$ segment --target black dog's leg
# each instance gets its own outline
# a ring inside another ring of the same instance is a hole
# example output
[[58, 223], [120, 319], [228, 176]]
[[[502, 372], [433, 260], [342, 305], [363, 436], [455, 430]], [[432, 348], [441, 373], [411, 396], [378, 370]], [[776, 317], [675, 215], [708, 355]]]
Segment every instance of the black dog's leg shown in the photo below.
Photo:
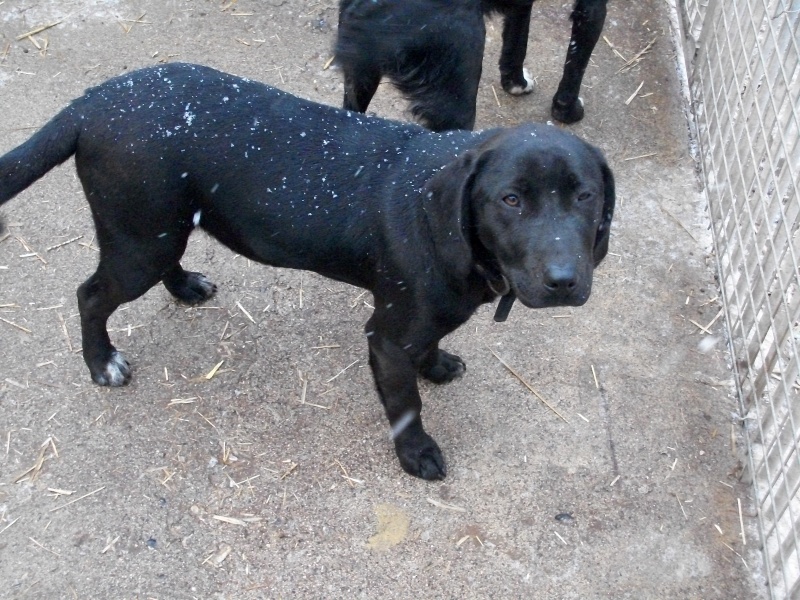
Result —
[[165, 273], [162, 278], [162, 282], [168, 291], [179, 300], [187, 304], [198, 304], [212, 297], [217, 291], [216, 285], [208, 279], [201, 273], [185, 271], [180, 265], [176, 265]]
[[[107, 330], [107, 321], [111, 314], [126, 300], [126, 296], [114, 280], [104, 275], [103, 270], [99, 269], [79, 287], [77, 293], [79, 310], [81, 318], [83, 356], [93, 380], [100, 385], [121, 386], [129, 381], [131, 373], [129, 364], [110, 342]], [[147, 286], [138, 296], [142, 294], [159, 281], [156, 277], [151, 285]]]
[[482, 19], [479, 23], [480, 36], [476, 36], [476, 43], [463, 49], [452, 49], [454, 55], [441, 58], [441, 63], [437, 65], [434, 58], [427, 58], [421, 66], [411, 62], [402, 70], [420, 75], [426, 67], [431, 71], [418, 81], [403, 82], [398, 78], [399, 89], [412, 99], [412, 113], [422, 125], [431, 130], [439, 132], [456, 129], [470, 130], [474, 128], [476, 117], [476, 106], [479, 82], [481, 77], [485, 32]]
[[520, 95], [532, 92], [534, 88], [534, 81], [528, 76], [523, 67], [524, 60], [526, 55], [532, 5], [532, 1], [522, 5], [510, 7], [504, 10], [503, 42], [499, 64], [501, 76], [501, 85], [506, 92], [515, 95]]
[[[421, 124], [432, 131], [439, 132], [457, 129], [470, 130], [474, 128], [476, 117], [477, 83], [480, 78], [480, 69], [478, 69], [478, 76], [473, 79], [466, 78], [450, 81], [443, 79], [439, 81], [437, 85], [412, 92], [412, 113]], [[440, 90], [446, 90], [448, 94], [442, 94]]]
[[417, 385], [417, 371], [409, 354], [377, 331], [373, 331], [369, 337], [369, 357], [378, 392], [390, 423], [396, 452], [403, 469], [410, 474], [428, 480], [443, 479], [446, 474], [445, 462], [440, 449], [434, 440], [423, 429], [421, 418], [422, 404]]
[[344, 92], [343, 109], [364, 113], [367, 109], [372, 98], [376, 92], [381, 79], [381, 73], [371, 65], [364, 63], [342, 65], [344, 73]]
[[554, 118], [564, 123], [573, 123], [582, 119], [584, 115], [584, 109], [579, 94], [581, 83], [592, 53], [602, 31], [606, 15], [606, 0], [577, 0], [571, 17], [573, 22], [571, 39], [568, 50], [562, 78], [552, 104], [551, 113]]
[[426, 353], [422, 360], [419, 370], [420, 375], [433, 382], [439, 384], [447, 383], [463, 375], [466, 370], [466, 365], [459, 356], [451, 354], [440, 349], [436, 345]]
[[[159, 282], [166, 272], [170, 274], [172, 284], [178, 279], [175, 271], [181, 267], [164, 267], [168, 265], [176, 265], [185, 247], [188, 236], [165, 243], [144, 243], [130, 237], [124, 238], [118, 235], [111, 238], [102, 226], [98, 226], [98, 235], [101, 251], [101, 258], [96, 272], [78, 288], [77, 295], [81, 322], [83, 355], [93, 380], [100, 385], [121, 386], [129, 381], [131, 373], [129, 364], [111, 343], [107, 330], [107, 320], [120, 305], [138, 298]], [[193, 279], [187, 273], [185, 279]]]
[[109, 289], [111, 283], [96, 272], [77, 289], [78, 304], [81, 317], [82, 343], [84, 360], [88, 367], [93, 380], [100, 385], [119, 386], [126, 384], [130, 378], [130, 367], [128, 362], [111, 344], [107, 331], [107, 319], [121, 303], [120, 296]]

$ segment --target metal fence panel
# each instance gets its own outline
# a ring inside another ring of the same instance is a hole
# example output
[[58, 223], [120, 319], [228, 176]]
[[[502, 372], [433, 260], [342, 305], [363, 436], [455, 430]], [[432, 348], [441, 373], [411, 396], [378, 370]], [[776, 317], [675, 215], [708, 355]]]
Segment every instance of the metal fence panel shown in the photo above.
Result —
[[798, 288], [800, 281], [800, 197], [798, 191], [800, 176], [800, 0], [681, 0], [691, 91], [719, 266], [720, 285], [726, 312], [733, 363], [740, 399], [741, 416], [748, 443], [748, 476], [753, 482], [766, 574], [773, 598], [800, 598], [800, 383], [800, 294]]

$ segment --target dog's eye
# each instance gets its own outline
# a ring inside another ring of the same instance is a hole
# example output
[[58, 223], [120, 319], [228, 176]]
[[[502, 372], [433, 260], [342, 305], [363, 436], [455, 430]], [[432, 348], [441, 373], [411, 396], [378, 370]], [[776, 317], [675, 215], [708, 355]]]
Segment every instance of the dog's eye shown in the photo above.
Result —
[[583, 202], [592, 198], [593, 197], [593, 193], [588, 191], [583, 191], [585, 192], [580, 193], [577, 198], [579, 202]]
[[513, 194], [510, 194], [503, 197], [503, 202], [507, 204], [508, 206], [512, 207], [516, 207], [520, 205], [519, 197]]

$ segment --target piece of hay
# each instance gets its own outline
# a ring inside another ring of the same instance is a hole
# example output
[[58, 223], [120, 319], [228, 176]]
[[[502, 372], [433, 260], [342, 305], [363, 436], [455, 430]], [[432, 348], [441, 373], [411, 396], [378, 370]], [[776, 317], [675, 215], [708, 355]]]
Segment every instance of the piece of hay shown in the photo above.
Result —
[[570, 422], [556, 409], [546, 400], [506, 362], [496, 353], [490, 349], [490, 352], [500, 361], [502, 365], [535, 395], [539, 400], [565, 422], [568, 423]]
[[240, 519], [218, 515], [212, 515], [212, 518], [223, 522], [235, 525], [247, 527], [247, 523]]
[[64, 21], [60, 20], [55, 22], [37, 27], [32, 30], [18, 36], [17, 35], [16, 41], [19, 41], [25, 38], [29, 37], [53, 27], [58, 25]]
[[103, 490], [107, 486], [101, 486], [101, 487], [93, 491], [83, 495], [55, 508], [52, 509], [48, 512], [54, 512], [62, 509], [83, 499], [93, 495]]
[[457, 512], [466, 513], [468, 510], [462, 507], [450, 504], [444, 503], [429, 497], [425, 499], [429, 503], [439, 508], [440, 508]]

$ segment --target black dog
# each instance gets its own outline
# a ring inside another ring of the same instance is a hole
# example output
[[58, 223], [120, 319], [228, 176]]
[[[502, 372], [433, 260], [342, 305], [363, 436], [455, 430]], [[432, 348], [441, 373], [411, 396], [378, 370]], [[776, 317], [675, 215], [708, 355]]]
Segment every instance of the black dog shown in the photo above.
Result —
[[[343, 68], [345, 84], [343, 108], [365, 113], [383, 75], [388, 77], [412, 103], [411, 111], [425, 126], [436, 131], [473, 128], [476, 114], [476, 99], [481, 70], [485, 39], [484, 15], [497, 12], [504, 16], [502, 51], [500, 61], [501, 85], [508, 93], [517, 95], [531, 92], [534, 84], [522, 67], [526, 52], [533, 0], [341, 0], [338, 34], [335, 51], [337, 63]], [[551, 115], [563, 123], [573, 123], [583, 118], [584, 111], [579, 92], [584, 73], [604, 25], [607, 0], [576, 0], [572, 14], [572, 33], [562, 78], [552, 104]]]
[[432, 133], [418, 126], [371, 118], [299, 99], [276, 89], [200, 66], [174, 64], [141, 70], [111, 79], [71, 103], [25, 143], [0, 158], [0, 204], [8, 200], [73, 154], [97, 231], [101, 257], [96, 272], [78, 288], [84, 358], [94, 380], [101, 385], [121, 386], [130, 378], [130, 366], [109, 341], [106, 320], [123, 303], [133, 300], [161, 281], [178, 300], [194, 304], [211, 297], [216, 287], [201, 274], [184, 271], [179, 262], [193, 228], [200, 227], [239, 254], [269, 265], [310, 270], [372, 291], [376, 307], [366, 326], [370, 363], [393, 433], [397, 454], [406, 472], [428, 479], [445, 477], [445, 464], [436, 442], [423, 430], [417, 374], [441, 384], [463, 374], [464, 362], [438, 348], [439, 339], [466, 321], [480, 305], [504, 294], [532, 308], [585, 303], [590, 293], [593, 269], [606, 255], [614, 201], [613, 176], [599, 150], [554, 127], [532, 125], [479, 132]]

